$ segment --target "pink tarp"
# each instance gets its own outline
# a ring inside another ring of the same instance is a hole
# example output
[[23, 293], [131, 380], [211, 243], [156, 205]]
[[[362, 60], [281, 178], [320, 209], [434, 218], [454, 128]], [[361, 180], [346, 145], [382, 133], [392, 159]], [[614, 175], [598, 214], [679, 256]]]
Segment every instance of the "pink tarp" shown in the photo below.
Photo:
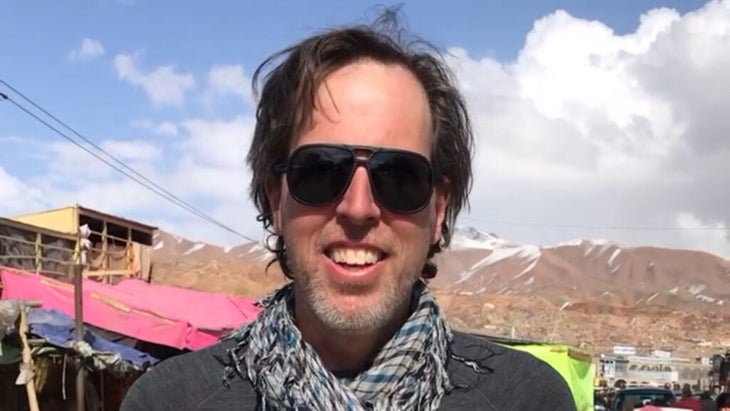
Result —
[[[127, 279], [116, 285], [111, 285], [83, 279], [83, 315], [85, 323], [141, 340], [178, 348], [197, 350], [215, 343], [223, 333], [236, 328], [254, 319], [260, 311], [253, 300], [243, 297], [216, 294], [159, 285], [153, 285], [139, 280]], [[43, 309], [56, 309], [70, 316], [74, 317], [74, 298], [73, 285], [34, 274], [0, 270], [3, 288], [2, 299], [37, 300], [43, 302]]]

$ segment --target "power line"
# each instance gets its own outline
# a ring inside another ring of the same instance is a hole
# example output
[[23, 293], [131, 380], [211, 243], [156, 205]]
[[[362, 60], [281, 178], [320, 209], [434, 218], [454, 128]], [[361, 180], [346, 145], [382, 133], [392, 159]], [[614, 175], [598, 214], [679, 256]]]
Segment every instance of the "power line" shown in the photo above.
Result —
[[[159, 185], [117, 158], [39, 105], [4, 80], [0, 79], [1, 83], [17, 94], [34, 107], [58, 123], [99, 152], [108, 157], [111, 161], [107, 160], [56, 128], [5, 94], [0, 91], [0, 100], [7, 100], [24, 112], [79, 148], [98, 159], [108, 166], [154, 193], [196, 216], [225, 230], [249, 241], [258, 242], [252, 238], [241, 233], [207, 214]], [[464, 216], [464, 219], [493, 224], [572, 229], [599, 230], [648, 231], [730, 231], [730, 228], [714, 227], [685, 227], [627, 226], [564, 224], [520, 221], [513, 221], [482, 219]]]
[[572, 224], [545, 223], [537, 222], [515, 221], [496, 220], [475, 218], [466, 215], [463, 219], [485, 223], [506, 225], [519, 226], [544, 227], [551, 228], [579, 229], [594, 230], [613, 230], [636, 231], [730, 231], [730, 227], [692, 227], [670, 226], [632, 226], [610, 225], [594, 225]]
[[123, 162], [46, 110], [5, 81], [0, 79], [1, 83], [17, 94], [30, 104], [74, 134], [80, 139], [110, 159], [109, 161], [52, 125], [5, 94], [0, 93], [0, 99], [8, 101], [24, 112], [76, 146], [123, 175], [163, 198], [198, 217], [225, 230], [249, 241], [258, 242], [252, 238], [241, 233], [207, 214], [159, 185]]

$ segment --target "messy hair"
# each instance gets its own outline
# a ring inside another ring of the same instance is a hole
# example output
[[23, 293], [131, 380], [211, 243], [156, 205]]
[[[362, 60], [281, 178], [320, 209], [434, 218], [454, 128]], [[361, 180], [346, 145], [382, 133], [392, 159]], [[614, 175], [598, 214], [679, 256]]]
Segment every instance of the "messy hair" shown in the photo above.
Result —
[[273, 222], [271, 208], [266, 195], [267, 188], [280, 183], [281, 175], [274, 172], [274, 165], [288, 157], [293, 141], [311, 119], [314, 110], [317, 90], [327, 76], [343, 66], [365, 59], [387, 64], [397, 64], [409, 70], [424, 87], [428, 99], [433, 125], [433, 134], [431, 162], [450, 196], [445, 219], [441, 227], [442, 240], [431, 246], [422, 274], [423, 279], [433, 278], [438, 270], [431, 258], [449, 245], [455, 220], [463, 207], [468, 207], [468, 199], [472, 183], [472, 161], [474, 140], [465, 101], [457, 87], [454, 77], [437, 48], [424, 41], [407, 35], [399, 23], [398, 10], [387, 9], [371, 24], [336, 28], [309, 37], [268, 57], [256, 70], [253, 76], [253, 92], [257, 102], [255, 130], [246, 160], [252, 172], [252, 180], [249, 193], [259, 213], [258, 218], [270, 235], [265, 245], [275, 255], [270, 264], [277, 262], [286, 276], [293, 279], [287, 260], [285, 241], [271, 229]]

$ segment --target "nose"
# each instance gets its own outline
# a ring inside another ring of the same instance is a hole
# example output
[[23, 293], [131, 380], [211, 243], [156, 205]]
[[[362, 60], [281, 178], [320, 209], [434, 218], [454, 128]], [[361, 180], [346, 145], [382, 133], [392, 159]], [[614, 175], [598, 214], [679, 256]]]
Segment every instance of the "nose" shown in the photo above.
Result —
[[337, 215], [345, 218], [357, 225], [365, 225], [374, 223], [380, 218], [381, 212], [379, 205], [377, 204], [373, 195], [367, 171], [364, 166], [359, 166], [355, 171], [348, 188], [336, 208]]

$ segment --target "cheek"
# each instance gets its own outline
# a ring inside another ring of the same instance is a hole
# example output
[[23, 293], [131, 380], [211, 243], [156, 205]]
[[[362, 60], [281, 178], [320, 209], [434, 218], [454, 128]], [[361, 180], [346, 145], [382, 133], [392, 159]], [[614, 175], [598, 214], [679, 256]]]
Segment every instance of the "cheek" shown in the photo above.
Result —
[[[433, 207], [428, 207], [420, 212], [412, 215], [405, 216], [391, 215], [385, 218], [385, 222], [391, 229], [394, 235], [401, 245], [401, 247], [410, 249], [419, 248], [428, 249], [430, 245], [433, 234], [435, 224]], [[414, 253], [411, 250], [409, 254]]]
[[328, 208], [315, 208], [303, 205], [294, 200], [285, 189], [281, 209], [281, 224], [282, 232], [285, 238], [294, 242], [300, 247], [316, 241], [316, 236], [320, 233], [331, 217], [330, 214], [334, 212]]
[[418, 226], [423, 236], [427, 239], [423, 240], [430, 243], [434, 233], [437, 223], [436, 219], [437, 215], [436, 208], [433, 202], [430, 205], [420, 212], [412, 216], [414, 224]]
[[298, 220], [310, 213], [307, 211], [310, 207], [303, 206], [295, 200], [290, 194], [286, 181], [282, 186], [281, 208], [282, 226], [285, 230], [294, 223], [295, 225]]

